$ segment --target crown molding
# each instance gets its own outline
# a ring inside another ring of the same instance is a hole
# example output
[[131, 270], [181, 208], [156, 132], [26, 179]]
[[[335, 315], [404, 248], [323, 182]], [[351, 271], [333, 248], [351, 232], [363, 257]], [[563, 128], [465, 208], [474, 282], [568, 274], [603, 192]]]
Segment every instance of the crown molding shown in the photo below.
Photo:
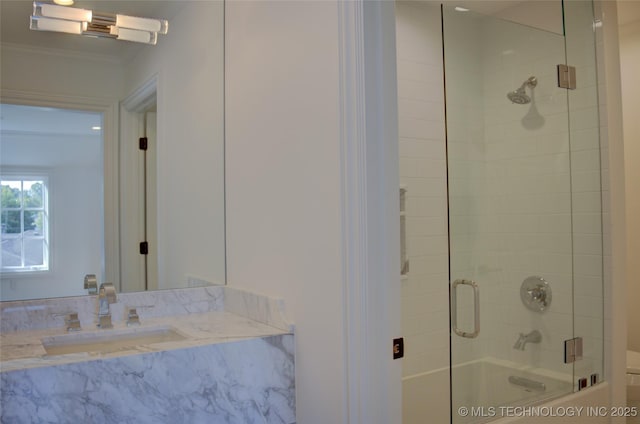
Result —
[[0, 91], [0, 102], [33, 106], [41, 106], [75, 109], [79, 109], [100, 112], [118, 104], [118, 98], [102, 98], [94, 97], [74, 96], [63, 94], [55, 94], [47, 92], [8, 89], [2, 88]]

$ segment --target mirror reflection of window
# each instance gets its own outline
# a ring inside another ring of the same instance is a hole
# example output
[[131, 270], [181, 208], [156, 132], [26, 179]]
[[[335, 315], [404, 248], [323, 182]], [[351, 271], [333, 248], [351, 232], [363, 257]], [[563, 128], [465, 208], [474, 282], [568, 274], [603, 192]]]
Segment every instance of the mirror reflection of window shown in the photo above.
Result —
[[37, 272], [47, 271], [49, 251], [48, 242], [48, 204], [47, 200], [48, 188], [48, 177], [43, 175], [35, 176], [27, 176], [20, 173], [2, 175], [0, 183], [1, 192], [0, 209], [1, 233], [1, 250], [0, 256], [1, 272], [6, 273]]
[[82, 285], [78, 283], [87, 270], [101, 270], [103, 251], [103, 163], [102, 116], [98, 113], [30, 106], [2, 104], [2, 127], [0, 132], [1, 216], [1, 300], [7, 300], [42, 297], [41, 293], [54, 292], [67, 296], [84, 294]]

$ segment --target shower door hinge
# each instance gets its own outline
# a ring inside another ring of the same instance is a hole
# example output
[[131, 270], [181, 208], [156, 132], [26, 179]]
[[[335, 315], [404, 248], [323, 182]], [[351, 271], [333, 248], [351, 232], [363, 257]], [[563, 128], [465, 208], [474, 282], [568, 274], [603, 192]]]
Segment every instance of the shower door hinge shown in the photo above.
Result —
[[565, 358], [564, 363], [572, 363], [578, 360], [582, 360], [583, 350], [583, 341], [581, 337], [578, 337], [564, 341]]
[[139, 149], [145, 151], [148, 149], [148, 138], [146, 137], [140, 137], [139, 140]]
[[141, 242], [139, 246], [139, 251], [141, 255], [148, 255], [148, 242], [146, 241], [142, 242]]
[[558, 83], [558, 87], [562, 88], [571, 89], [576, 89], [576, 69], [575, 67], [563, 64], [559, 64], [557, 67]]

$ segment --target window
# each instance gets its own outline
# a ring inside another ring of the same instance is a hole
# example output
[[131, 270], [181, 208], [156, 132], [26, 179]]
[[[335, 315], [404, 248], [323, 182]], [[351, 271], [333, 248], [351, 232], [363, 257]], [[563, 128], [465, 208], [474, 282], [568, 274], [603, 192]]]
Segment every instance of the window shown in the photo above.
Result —
[[0, 212], [1, 218], [1, 272], [6, 273], [14, 273], [30, 271], [47, 271], [49, 267], [49, 247], [48, 230], [49, 226], [48, 195], [48, 178], [44, 175], [1, 175], [1, 190]]

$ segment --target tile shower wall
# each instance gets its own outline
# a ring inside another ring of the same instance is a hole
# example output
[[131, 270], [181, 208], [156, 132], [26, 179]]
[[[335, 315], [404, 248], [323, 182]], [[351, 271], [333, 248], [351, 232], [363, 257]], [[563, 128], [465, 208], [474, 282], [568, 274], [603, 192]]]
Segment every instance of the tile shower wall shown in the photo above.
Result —
[[408, 277], [402, 280], [402, 322], [406, 353], [403, 365], [403, 376], [409, 376], [448, 366], [449, 361], [448, 288], [446, 169], [444, 119], [443, 71], [439, 5], [414, 2], [396, 2], [400, 153], [400, 180], [407, 190], [407, 246], [410, 265]]

